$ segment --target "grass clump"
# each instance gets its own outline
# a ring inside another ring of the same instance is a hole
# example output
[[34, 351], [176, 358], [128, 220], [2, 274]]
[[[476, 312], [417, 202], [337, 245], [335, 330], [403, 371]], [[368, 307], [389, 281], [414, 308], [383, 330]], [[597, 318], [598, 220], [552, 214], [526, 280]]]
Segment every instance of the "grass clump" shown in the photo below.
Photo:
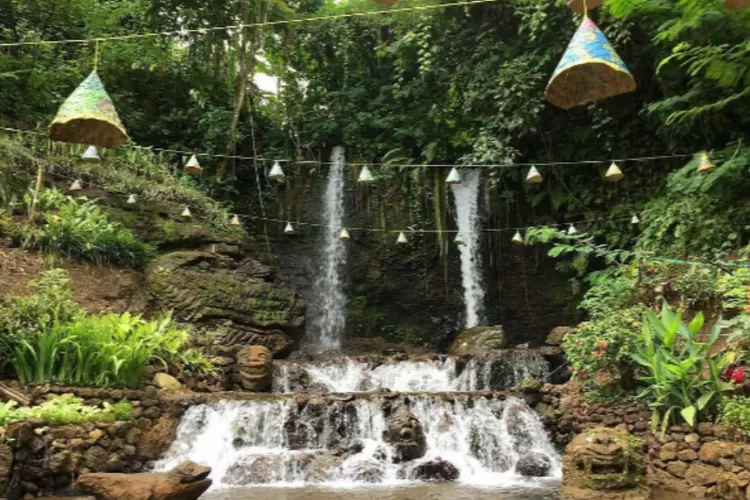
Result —
[[6, 403], [0, 402], [0, 427], [6, 427], [14, 423], [32, 419], [41, 419], [51, 426], [59, 426], [75, 424], [123, 421], [132, 419], [132, 405], [127, 402], [119, 402], [115, 404], [103, 403], [102, 407], [84, 405], [82, 399], [70, 396], [63, 396], [53, 398], [37, 406], [25, 407], [20, 407], [13, 401]]
[[[138, 240], [131, 231], [118, 223], [109, 221], [107, 215], [95, 202], [84, 197], [74, 198], [65, 195], [57, 189], [45, 189], [40, 192], [38, 204], [43, 213], [43, 221], [41, 225], [34, 224], [19, 228], [17, 238], [24, 247], [61, 255], [65, 257], [101, 263], [110, 262], [129, 267], [144, 267], [153, 254], [153, 249], [148, 245]], [[31, 203], [31, 197], [27, 195], [27, 204]]]

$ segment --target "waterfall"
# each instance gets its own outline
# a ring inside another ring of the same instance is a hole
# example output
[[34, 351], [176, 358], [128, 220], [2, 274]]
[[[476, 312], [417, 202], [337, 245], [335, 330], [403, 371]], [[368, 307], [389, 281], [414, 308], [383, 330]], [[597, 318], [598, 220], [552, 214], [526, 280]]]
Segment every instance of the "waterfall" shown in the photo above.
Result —
[[339, 238], [343, 227], [344, 209], [344, 190], [345, 156], [343, 147], [337, 146], [333, 148], [324, 201], [325, 234], [321, 257], [320, 274], [315, 284], [312, 296], [316, 299], [317, 317], [314, 322], [316, 329], [318, 347], [322, 350], [336, 349], [340, 347], [345, 325], [345, 315], [346, 297], [343, 287], [343, 273], [347, 257], [347, 244]]
[[[455, 395], [427, 394], [403, 396], [392, 394], [352, 400], [322, 396], [311, 396], [307, 399], [277, 397], [194, 406], [188, 409], [178, 427], [175, 441], [164, 459], [156, 464], [156, 470], [168, 470], [183, 460], [193, 460], [212, 467], [212, 476], [217, 487], [242, 486], [253, 484], [298, 485], [317, 483], [345, 485], [380, 484], [388, 485], [409, 484], [418, 465], [437, 460], [449, 461], [459, 472], [459, 483], [505, 485], [528, 481], [515, 473], [516, 463], [524, 456], [544, 457], [551, 466], [551, 477], [560, 478], [560, 459], [536, 414], [521, 399], [476, 397], [464, 394]], [[386, 408], [407, 408], [422, 423], [426, 444], [424, 456], [399, 464], [392, 459], [391, 447], [383, 438], [388, 425]]]
[[484, 304], [485, 294], [481, 256], [481, 234], [478, 230], [480, 218], [478, 208], [479, 199], [480, 171], [472, 170], [463, 174], [461, 183], [452, 185], [456, 208], [456, 221], [459, 233], [463, 239], [464, 244], [459, 246], [461, 259], [462, 282], [464, 293], [465, 315], [465, 327], [468, 328], [482, 324], [485, 320], [484, 315]]

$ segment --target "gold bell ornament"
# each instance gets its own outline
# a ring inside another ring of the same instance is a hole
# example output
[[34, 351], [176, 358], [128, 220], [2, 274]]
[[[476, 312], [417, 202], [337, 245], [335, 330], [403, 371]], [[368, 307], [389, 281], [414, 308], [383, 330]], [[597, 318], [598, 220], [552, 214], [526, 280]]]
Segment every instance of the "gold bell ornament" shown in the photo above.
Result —
[[408, 242], [408, 240], [404, 232], [400, 232], [397, 238], [396, 243], [397, 244], [407, 244]]
[[202, 171], [202, 167], [200, 165], [196, 155], [194, 153], [188, 161], [184, 167], [184, 173], [190, 175], [201, 175]]
[[234, 214], [229, 223], [230, 226], [240, 226], [241, 224], [240, 220], [237, 214]]
[[521, 231], [517, 231], [513, 237], [511, 241], [513, 244], [518, 245], [524, 245], [524, 240], [520, 232]]
[[363, 166], [361, 170], [358, 178], [358, 182], [361, 183], [370, 183], [374, 181], [375, 180], [368, 166]]
[[99, 163], [101, 160], [96, 147], [90, 144], [81, 156], [81, 158], [84, 162], [91, 163]]
[[635, 225], [640, 224], [640, 220], [637, 214], [633, 214], [632, 218], [631, 219], [631, 224]]
[[529, 170], [526, 178], [526, 182], [530, 184], [537, 184], [543, 182], [543, 178], [536, 166], [532, 166]]
[[185, 219], [190, 219], [192, 218], [192, 214], [189, 208], [190, 207], [185, 207], [181, 214], [181, 217]]
[[127, 200], [127, 204], [135, 204], [136, 202], [136, 197], [134, 194], [130, 194]]
[[707, 153], [702, 151], [699, 155], [699, 165], [697, 168], [697, 172], [702, 173], [707, 173], [714, 169], [716, 165], [712, 163]]
[[75, 180], [71, 185], [69, 188], [69, 193], [74, 193], [79, 192], [83, 190], [83, 188], [81, 180]]
[[282, 183], [285, 179], [285, 175], [280, 164], [277, 160], [273, 165], [269, 173], [268, 177], [273, 180], [276, 180]]
[[449, 173], [447, 177], [445, 182], [448, 184], [452, 185], [456, 185], [461, 184], [461, 177], [459, 172], [454, 166]]
[[465, 245], [465, 241], [461, 235], [462, 234], [458, 233], [455, 238], [454, 241], [455, 244], [461, 246]]
[[575, 228], [574, 224], [570, 224], [570, 225], [567, 231], [567, 235], [572, 236], [578, 233], [577, 229]]
[[605, 180], [612, 182], [618, 182], [620, 181], [625, 177], [621, 170], [615, 162], [612, 163], [607, 170], [605, 174]]
[[347, 229], [345, 228], [343, 228], [340, 233], [340, 239], [343, 240], [348, 240], [350, 239], [350, 235]]
[[285, 227], [284, 232], [284, 234], [288, 235], [292, 235], [296, 234], [296, 231], [294, 227], [291, 223], [288, 222]]

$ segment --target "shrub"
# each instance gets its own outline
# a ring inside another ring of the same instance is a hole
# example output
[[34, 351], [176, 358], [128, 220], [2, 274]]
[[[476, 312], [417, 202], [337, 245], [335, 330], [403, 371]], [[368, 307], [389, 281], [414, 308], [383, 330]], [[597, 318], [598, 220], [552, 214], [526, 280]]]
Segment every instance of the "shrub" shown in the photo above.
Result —
[[32, 293], [22, 297], [10, 297], [0, 300], [0, 372], [4, 368], [15, 345], [23, 339], [31, 338], [59, 323], [63, 324], [72, 321], [83, 314], [83, 310], [76, 304], [70, 300], [71, 296], [70, 281], [65, 271], [61, 269], [54, 269], [43, 273], [41, 279], [29, 281], [29, 288]]
[[37, 406], [29, 407], [17, 407], [15, 402], [4, 403], [0, 402], [0, 427], [6, 427], [13, 423], [34, 418], [43, 419], [49, 426], [58, 426], [91, 422], [110, 422], [128, 420], [132, 417], [132, 406], [127, 402], [120, 402], [113, 405], [104, 403], [102, 408], [82, 404], [83, 399], [66, 396], [62, 396], [51, 399]]
[[744, 397], [736, 396], [725, 400], [721, 408], [720, 418], [720, 422], [730, 430], [740, 434], [746, 438], [750, 437], [750, 397]]
[[179, 362], [189, 339], [188, 333], [173, 326], [171, 316], [167, 315], [148, 321], [127, 312], [121, 315], [109, 314], [101, 316], [83, 316], [70, 323], [58, 323], [36, 335], [21, 339], [10, 354], [10, 362], [20, 380], [26, 384], [40, 384], [50, 382], [81, 385], [138, 387], [141, 383], [143, 370], [151, 361]]
[[50, 189], [42, 192], [38, 203], [46, 221], [42, 226], [28, 226], [21, 229], [18, 236], [24, 247], [57, 254], [70, 258], [75, 258], [99, 263], [112, 262], [131, 267], [143, 267], [154, 252], [151, 247], [136, 239], [132, 232], [118, 223], [109, 222], [107, 216], [94, 200], [89, 200], [84, 197], [74, 198], [62, 195], [58, 190]]
[[721, 328], [719, 321], [704, 340], [699, 336], [705, 320], [702, 313], [697, 314], [688, 325], [683, 322], [679, 313], [673, 312], [665, 302], [660, 317], [649, 310], [643, 319], [640, 340], [643, 347], [632, 355], [633, 360], [643, 367], [643, 372], [639, 378], [645, 385], [639, 396], [648, 401], [653, 411], [652, 426], [655, 430], [660, 425], [663, 433], [669, 424], [681, 419], [693, 426], [699, 419], [714, 417], [720, 404], [723, 393], [733, 389], [733, 384], [723, 381], [722, 377], [728, 368], [739, 359], [732, 347], [725, 351], [715, 349]]

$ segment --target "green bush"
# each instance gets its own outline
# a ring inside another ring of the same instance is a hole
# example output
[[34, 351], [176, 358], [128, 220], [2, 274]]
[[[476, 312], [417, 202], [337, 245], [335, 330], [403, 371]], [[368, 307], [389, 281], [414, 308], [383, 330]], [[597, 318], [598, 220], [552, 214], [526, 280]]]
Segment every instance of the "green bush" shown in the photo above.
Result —
[[19, 229], [18, 238], [24, 247], [57, 254], [67, 257], [100, 263], [109, 262], [131, 267], [142, 267], [147, 263], [153, 252], [151, 247], [135, 238], [132, 232], [120, 224], [109, 221], [106, 215], [94, 200], [89, 200], [84, 197], [72, 198], [53, 188], [40, 192], [39, 205], [40, 212], [44, 214], [44, 224], [40, 226], [32, 225]]
[[24, 339], [33, 338], [57, 324], [64, 324], [70, 322], [83, 315], [83, 311], [78, 305], [71, 301], [70, 281], [65, 271], [61, 269], [54, 269], [43, 273], [41, 279], [29, 281], [30, 294], [22, 297], [11, 297], [0, 299], [0, 373], [4, 369], [9, 359], [14, 346]]
[[10, 362], [22, 383], [35, 385], [50, 382], [79, 385], [136, 387], [141, 385], [143, 369], [152, 361], [171, 362], [181, 362], [190, 334], [173, 326], [170, 314], [150, 321], [128, 313], [98, 316], [82, 316], [70, 323], [58, 323], [36, 335], [24, 338], [16, 343], [10, 354]]
[[721, 379], [730, 365], [738, 361], [738, 353], [729, 347], [724, 350], [715, 348], [722, 328], [719, 321], [704, 339], [700, 333], [704, 323], [703, 313], [698, 313], [688, 325], [683, 322], [679, 313], [673, 312], [665, 302], [661, 314], [657, 315], [648, 310], [643, 320], [640, 337], [641, 347], [631, 358], [644, 368], [639, 378], [645, 385], [639, 396], [648, 401], [653, 411], [652, 427], [655, 431], [660, 426], [663, 433], [670, 424], [682, 419], [692, 426], [701, 419], [711, 418], [715, 416], [725, 392], [733, 390], [734, 385]]
[[58, 426], [91, 422], [111, 422], [128, 420], [132, 419], [132, 406], [127, 402], [120, 402], [113, 405], [104, 403], [102, 408], [82, 404], [83, 399], [67, 396], [53, 398], [37, 406], [29, 407], [18, 407], [15, 402], [4, 403], [0, 402], [0, 427], [6, 427], [13, 423], [35, 418], [43, 419], [49, 426]]
[[726, 399], [722, 405], [720, 416], [720, 422], [731, 431], [738, 433], [746, 438], [750, 437], [750, 397], [744, 397], [736, 396], [731, 398]]

